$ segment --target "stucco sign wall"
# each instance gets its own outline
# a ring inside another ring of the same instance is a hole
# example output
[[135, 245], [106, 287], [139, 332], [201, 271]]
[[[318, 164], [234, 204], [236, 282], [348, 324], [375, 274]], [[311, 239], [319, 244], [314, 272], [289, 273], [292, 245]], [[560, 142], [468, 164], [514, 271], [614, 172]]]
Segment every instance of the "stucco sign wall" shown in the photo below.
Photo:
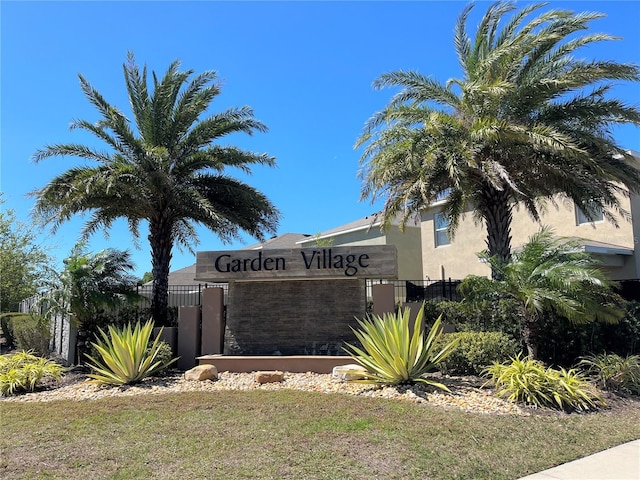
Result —
[[243, 280], [288, 279], [341, 278], [345, 279], [368, 278], [397, 278], [397, 254], [396, 247], [391, 245], [375, 246], [320, 247], [312, 248], [244, 250], [197, 252], [195, 280], [206, 282]]

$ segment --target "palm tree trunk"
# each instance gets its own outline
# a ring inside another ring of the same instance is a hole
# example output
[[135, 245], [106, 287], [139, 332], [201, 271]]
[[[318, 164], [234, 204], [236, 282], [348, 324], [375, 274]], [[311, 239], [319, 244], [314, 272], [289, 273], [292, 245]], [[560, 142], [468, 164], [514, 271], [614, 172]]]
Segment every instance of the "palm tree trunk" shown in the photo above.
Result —
[[152, 284], [151, 314], [156, 326], [168, 326], [168, 279], [170, 268], [170, 263], [172, 256], [172, 229], [169, 222], [150, 222], [150, 233], [148, 238], [151, 246], [153, 283]]
[[[488, 186], [483, 191], [481, 196], [483, 205], [479, 207], [486, 224], [487, 232], [487, 244], [488, 252], [491, 257], [497, 256], [501, 263], [508, 263], [511, 257], [511, 225], [513, 216], [512, 212], [512, 208], [509, 201], [509, 193], [505, 190], [499, 190], [492, 186]], [[492, 269], [492, 279], [496, 280], [500, 280], [500, 273]]]
[[538, 360], [538, 343], [539, 331], [538, 316], [524, 311], [521, 317], [524, 321], [523, 330], [523, 337], [529, 359], [534, 360]]

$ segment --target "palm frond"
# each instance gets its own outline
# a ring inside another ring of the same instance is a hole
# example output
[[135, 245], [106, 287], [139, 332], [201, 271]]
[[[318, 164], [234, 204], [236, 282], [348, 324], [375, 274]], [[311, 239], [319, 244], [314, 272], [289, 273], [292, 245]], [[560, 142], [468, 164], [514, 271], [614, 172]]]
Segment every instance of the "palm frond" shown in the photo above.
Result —
[[152, 123], [151, 119], [149, 115], [150, 109], [150, 98], [147, 86], [147, 69], [145, 64], [141, 73], [139, 67], [135, 62], [135, 58], [133, 52], [128, 52], [127, 59], [127, 63], [123, 65], [124, 76], [129, 100], [138, 130], [143, 137], [150, 137], [150, 130]]
[[37, 150], [31, 158], [37, 163], [47, 158], [58, 156], [75, 156], [84, 159], [107, 163], [111, 161], [110, 153], [98, 151], [84, 145], [76, 144], [57, 144], [47, 146], [43, 149]]
[[467, 19], [474, 6], [472, 3], [466, 6], [458, 17], [455, 27], [454, 34], [454, 43], [459, 63], [463, 71], [466, 67], [466, 63], [470, 55], [471, 41], [466, 31], [466, 27]]

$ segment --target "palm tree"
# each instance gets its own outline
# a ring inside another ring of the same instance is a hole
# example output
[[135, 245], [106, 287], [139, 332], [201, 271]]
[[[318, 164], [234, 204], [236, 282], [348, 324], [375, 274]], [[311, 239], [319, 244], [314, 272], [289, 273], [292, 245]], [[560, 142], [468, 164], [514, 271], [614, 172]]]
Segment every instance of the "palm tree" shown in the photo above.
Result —
[[593, 43], [616, 39], [612, 36], [596, 33], [582, 34], [590, 22], [604, 16], [598, 13], [576, 13], [564, 10], [548, 10], [529, 21], [525, 20], [545, 4], [527, 6], [506, 18], [516, 8], [513, 2], [496, 2], [489, 7], [473, 37], [468, 36], [465, 25], [473, 4], [463, 10], [455, 27], [454, 41], [463, 77], [449, 80], [444, 84], [416, 72], [399, 71], [383, 74], [374, 83], [375, 88], [400, 87], [401, 91], [367, 122], [356, 147], [367, 144], [361, 159], [362, 198], [386, 198], [382, 216], [387, 222], [400, 212], [407, 218], [446, 196], [442, 211], [449, 221], [449, 235], [453, 236], [463, 213], [471, 206], [475, 219], [486, 223], [488, 253], [506, 263], [510, 257], [512, 212], [516, 205], [521, 205], [538, 221], [545, 201], [557, 201], [558, 195], [569, 198], [590, 217], [602, 209], [615, 224], [616, 212], [624, 217], [628, 213], [620, 206], [620, 197], [640, 190], [640, 171], [634, 167], [632, 155], [616, 144], [610, 128], [618, 123], [640, 125], [640, 109], [608, 96], [612, 81], [639, 81], [640, 71], [637, 66], [609, 61], [587, 61], [572, 57], [575, 51]]
[[35, 152], [35, 162], [54, 156], [74, 156], [96, 163], [70, 169], [51, 180], [45, 187], [32, 193], [36, 198], [35, 215], [54, 229], [76, 213], [92, 213], [81, 232], [84, 239], [102, 227], [107, 232], [115, 219], [125, 218], [133, 238], [138, 239], [140, 222], [148, 222], [152, 262], [153, 288], [151, 310], [156, 324], [165, 324], [168, 304], [168, 276], [174, 243], [192, 251], [192, 245], [198, 241], [195, 225], [203, 225], [214, 231], [224, 242], [238, 237], [240, 229], [263, 241], [263, 231], [275, 232], [280, 213], [263, 194], [246, 184], [224, 174], [225, 167], [235, 167], [248, 174], [252, 164], [275, 165], [274, 157], [214, 144], [220, 138], [236, 132], [252, 133], [266, 131], [266, 127], [254, 118], [252, 110], [248, 107], [234, 108], [199, 119], [220, 91], [215, 71], [206, 71], [189, 80], [194, 71], [179, 71], [180, 61], [173, 62], [161, 79], [153, 73], [153, 91], [148, 91], [146, 66], [140, 71], [131, 52], [123, 69], [134, 124], [117, 108], [106, 101], [83, 76], [79, 75], [82, 90], [102, 118], [94, 124], [84, 120], [73, 121], [71, 128], [88, 131], [108, 146], [110, 152], [79, 144], [51, 145]]
[[99, 323], [101, 318], [100, 312], [104, 309], [113, 310], [140, 299], [135, 290], [137, 279], [130, 273], [134, 267], [129, 252], [115, 249], [106, 249], [94, 254], [86, 251], [86, 245], [82, 242], [75, 245], [69, 256], [63, 260], [64, 267], [61, 273], [53, 273], [53, 279], [47, 286], [47, 290], [40, 299], [37, 306], [44, 307], [44, 318], [59, 314], [68, 319], [72, 325], [78, 329], [78, 350], [77, 360], [81, 359], [87, 339], [98, 333], [98, 327], [105, 327]]
[[559, 237], [554, 238], [553, 231], [546, 226], [532, 235], [522, 249], [513, 253], [509, 263], [504, 263], [497, 257], [490, 257], [486, 251], [478, 255], [481, 259], [490, 263], [493, 270], [500, 271], [499, 280], [470, 275], [458, 287], [466, 302], [492, 301], [502, 297], [516, 301], [525, 344], [530, 358], [537, 359], [538, 331], [542, 315], [552, 310], [576, 324], [582, 324], [597, 320], [615, 323], [624, 316], [624, 310], [620, 306], [622, 299], [611, 292], [611, 285], [593, 257], [585, 251], [580, 241]]

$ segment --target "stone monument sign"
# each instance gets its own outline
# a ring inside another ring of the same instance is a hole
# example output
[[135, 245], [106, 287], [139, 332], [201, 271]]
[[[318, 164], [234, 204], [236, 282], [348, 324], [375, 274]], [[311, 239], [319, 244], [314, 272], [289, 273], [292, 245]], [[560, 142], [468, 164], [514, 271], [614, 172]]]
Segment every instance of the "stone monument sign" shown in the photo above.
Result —
[[363, 318], [366, 312], [366, 278], [397, 278], [397, 252], [395, 246], [382, 245], [378, 246], [355, 246], [198, 252], [196, 264], [196, 280], [203, 282], [229, 282], [224, 345], [224, 353], [234, 355], [319, 355], [342, 355], [344, 342], [355, 340], [350, 327], [356, 325], [355, 318]]

